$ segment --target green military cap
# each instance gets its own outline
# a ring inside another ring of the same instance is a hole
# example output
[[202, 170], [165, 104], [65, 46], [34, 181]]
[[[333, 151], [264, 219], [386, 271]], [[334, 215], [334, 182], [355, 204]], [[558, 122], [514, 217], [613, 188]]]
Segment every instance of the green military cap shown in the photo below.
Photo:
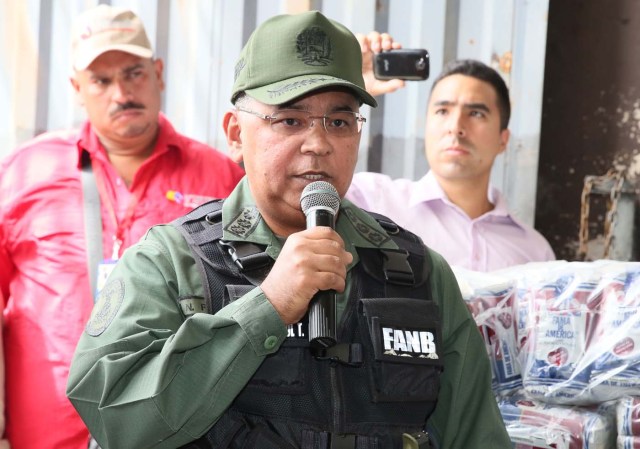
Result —
[[285, 103], [316, 90], [335, 86], [350, 89], [362, 102], [375, 107], [378, 102], [366, 91], [362, 73], [362, 58], [359, 44], [355, 36], [343, 25], [326, 17], [316, 10], [299, 14], [275, 16], [261, 24], [252, 34], [242, 51], [236, 66], [231, 102], [235, 103], [242, 91], [264, 104], [277, 105]]

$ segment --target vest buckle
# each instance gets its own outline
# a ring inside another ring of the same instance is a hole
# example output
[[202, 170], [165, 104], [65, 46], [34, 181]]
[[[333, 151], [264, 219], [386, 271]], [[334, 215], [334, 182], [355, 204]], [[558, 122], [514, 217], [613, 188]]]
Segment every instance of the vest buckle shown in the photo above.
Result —
[[269, 255], [267, 255], [262, 246], [251, 242], [240, 242], [219, 240], [220, 245], [227, 251], [235, 265], [242, 271], [248, 271], [255, 270], [266, 267], [271, 263], [271, 259]]
[[361, 366], [364, 362], [364, 357], [361, 343], [340, 343], [328, 348], [310, 348], [314, 357], [319, 360], [327, 360], [333, 362], [337, 362], [349, 366]]
[[415, 282], [414, 274], [408, 261], [409, 254], [408, 251], [401, 249], [381, 249], [384, 257], [383, 268], [385, 279], [390, 282], [402, 285], [413, 286]]
[[205, 221], [210, 224], [215, 224], [221, 222], [222, 213], [222, 209], [220, 207], [220, 209], [205, 215]]

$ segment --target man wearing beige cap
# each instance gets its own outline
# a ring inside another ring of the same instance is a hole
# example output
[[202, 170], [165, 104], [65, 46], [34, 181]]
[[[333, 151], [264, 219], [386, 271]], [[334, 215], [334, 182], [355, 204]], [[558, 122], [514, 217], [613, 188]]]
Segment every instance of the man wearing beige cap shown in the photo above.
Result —
[[367, 120], [359, 112], [361, 104], [377, 105], [364, 88], [359, 42], [344, 26], [313, 11], [295, 15], [280, 15], [267, 20], [251, 35], [238, 60], [231, 100], [235, 107], [225, 114], [223, 124], [232, 156], [244, 162], [247, 174], [226, 200], [207, 203], [170, 224], [154, 226], [138, 244], [128, 250], [108, 279], [78, 345], [70, 371], [67, 393], [102, 448], [385, 449], [511, 449], [492, 391], [488, 357], [474, 321], [467, 310], [451, 270], [442, 257], [424, 247], [419, 238], [381, 217], [375, 218], [344, 199], [355, 168], [362, 128]]
[[153, 51], [140, 19], [130, 10], [101, 5], [84, 13], [76, 20], [72, 34], [72, 85], [87, 112], [88, 120], [79, 131], [45, 134], [25, 144], [0, 164], [0, 290], [7, 306], [3, 307], [6, 368], [6, 435], [13, 449], [86, 449], [89, 433], [64, 394], [72, 354], [91, 312], [95, 290], [124, 250], [139, 239], [151, 225], [171, 221], [207, 199], [226, 197], [243, 175], [242, 169], [227, 157], [211, 148], [177, 133], [160, 111], [161, 93], [164, 87], [162, 61], [153, 57]]

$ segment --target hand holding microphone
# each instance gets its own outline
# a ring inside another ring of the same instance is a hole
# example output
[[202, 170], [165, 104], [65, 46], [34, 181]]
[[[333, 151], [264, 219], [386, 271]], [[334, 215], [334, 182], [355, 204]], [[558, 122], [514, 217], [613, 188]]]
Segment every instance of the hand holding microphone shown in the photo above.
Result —
[[[271, 271], [260, 287], [286, 324], [298, 323], [309, 309], [310, 303], [316, 294], [324, 290], [345, 291], [346, 268], [352, 260], [352, 255], [344, 249], [344, 241], [332, 228], [340, 201], [337, 193], [331, 184], [320, 182], [329, 185], [335, 191], [331, 195], [335, 204], [333, 216], [327, 223], [325, 213], [326, 204], [316, 204], [316, 193], [324, 194], [323, 189], [316, 189], [317, 182], [308, 185], [303, 192], [302, 197], [307, 199], [304, 204], [310, 203], [307, 209], [307, 229], [290, 235], [287, 239]], [[310, 191], [314, 195], [307, 195]]]
[[[322, 290], [315, 294], [310, 304], [308, 325], [309, 339], [312, 347], [327, 348], [336, 344], [337, 338], [336, 332], [337, 326], [336, 290]], [[329, 227], [335, 230], [335, 221], [340, 203], [340, 198], [334, 186], [327, 182], [317, 181], [306, 186], [301, 195], [301, 207], [307, 219], [307, 230], [320, 226]]]

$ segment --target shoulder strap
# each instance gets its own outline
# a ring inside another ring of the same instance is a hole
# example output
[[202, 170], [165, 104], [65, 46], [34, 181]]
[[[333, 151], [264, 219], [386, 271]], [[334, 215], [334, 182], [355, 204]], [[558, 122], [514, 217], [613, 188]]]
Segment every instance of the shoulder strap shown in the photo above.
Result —
[[[171, 224], [180, 230], [190, 247], [204, 283], [204, 298], [207, 309], [210, 313], [214, 313], [222, 308], [224, 297], [236, 297], [240, 290], [245, 292], [254, 286], [260, 285], [270, 270], [273, 263], [271, 257], [266, 254], [264, 246], [249, 242], [223, 240], [222, 213], [223, 200], [217, 200], [203, 204], [188, 214], [175, 220]], [[246, 289], [239, 289], [238, 283], [246, 283], [252, 285]], [[230, 291], [229, 286], [237, 287]]]
[[209, 260], [205, 253], [207, 242], [217, 242], [222, 236], [222, 224], [221, 220], [222, 210], [222, 200], [219, 200], [206, 203], [196, 208], [187, 214], [170, 223], [179, 230], [189, 245], [202, 278], [204, 287], [204, 297], [206, 308], [209, 313], [222, 307], [222, 299], [214, 299], [215, 297], [208, 286], [208, 271], [205, 260]]
[[210, 246], [219, 242], [220, 247], [230, 256], [234, 266], [234, 272], [238, 271], [255, 285], [259, 285], [266, 275], [263, 268], [270, 267], [272, 260], [266, 253], [264, 246], [250, 242], [238, 241], [223, 241], [222, 216], [222, 210], [223, 200], [216, 200], [205, 204], [195, 209], [188, 214], [174, 221], [173, 225], [178, 227], [189, 243], [203, 259], [210, 260], [214, 249]]
[[[387, 233], [399, 248], [395, 249], [381, 248], [375, 251], [382, 252], [382, 275], [386, 284], [387, 297], [417, 295], [423, 298], [432, 299], [429, 281], [430, 267], [427, 248], [418, 236], [397, 225], [394, 221], [383, 215], [367, 211]], [[380, 277], [380, 269], [378, 260], [373, 257], [362, 257], [364, 268], [371, 276]]]
[[95, 302], [97, 284], [97, 270], [103, 255], [102, 236], [102, 220], [100, 208], [100, 200], [94, 173], [92, 169], [90, 154], [84, 149], [81, 155], [81, 176], [83, 196], [84, 225], [85, 233], [87, 257], [87, 266], [90, 283], [91, 292]]

